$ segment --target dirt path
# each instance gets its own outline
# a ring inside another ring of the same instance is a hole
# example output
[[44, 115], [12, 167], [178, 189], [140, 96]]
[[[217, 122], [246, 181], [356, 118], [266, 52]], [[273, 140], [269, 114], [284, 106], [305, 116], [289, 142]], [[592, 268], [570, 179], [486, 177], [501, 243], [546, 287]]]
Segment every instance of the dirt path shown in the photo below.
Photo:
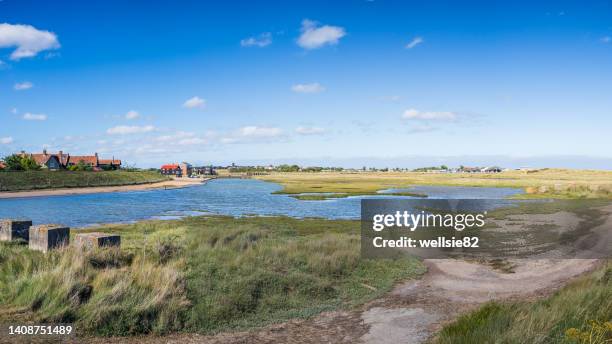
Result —
[[0, 192], [0, 199], [34, 197], [66, 195], [86, 194], [133, 191], [138, 191], [163, 188], [176, 188], [185, 187], [191, 185], [200, 184], [209, 179], [189, 178], [178, 178], [170, 180], [154, 183], [133, 185], [111, 186], [92, 187], [76, 188], [56, 189], [10, 192]]
[[[249, 331], [217, 334], [213, 336], [205, 336], [194, 334], [179, 334], [162, 337], [144, 337], [95, 339], [87, 342], [96, 343], [120, 343], [139, 344], [149, 343], [180, 344], [203, 343], [211, 344], [234, 343], [378, 343], [423, 343], [434, 334], [446, 323], [490, 300], [529, 299], [546, 296], [563, 286], [570, 280], [596, 268], [600, 262], [595, 259], [528, 259], [509, 261], [512, 266], [513, 273], [502, 272], [487, 265], [451, 259], [429, 259], [424, 261], [429, 271], [420, 279], [408, 281], [399, 285], [384, 297], [373, 301], [355, 310], [328, 312], [308, 320], [294, 320]], [[606, 231], [597, 239], [609, 246], [611, 241], [612, 216], [608, 216], [608, 221], [593, 231]], [[612, 205], [601, 209], [612, 215]], [[564, 213], [556, 213], [551, 218], [568, 215]]]
[[207, 343], [213, 344], [230, 343], [405, 343], [423, 343], [445, 323], [489, 300], [538, 297], [550, 294], [571, 279], [595, 268], [598, 260], [524, 260], [515, 262], [515, 273], [503, 273], [484, 265], [449, 259], [425, 260], [428, 270], [421, 280], [409, 281], [398, 286], [385, 297], [371, 302], [356, 310], [328, 312], [308, 320], [294, 320], [251, 331], [218, 334], [214, 336], [205, 336], [194, 334], [182, 334], [159, 337], [150, 336], [130, 338], [94, 339], [90, 343], [123, 343], [136, 344], [153, 343], [176, 344]]

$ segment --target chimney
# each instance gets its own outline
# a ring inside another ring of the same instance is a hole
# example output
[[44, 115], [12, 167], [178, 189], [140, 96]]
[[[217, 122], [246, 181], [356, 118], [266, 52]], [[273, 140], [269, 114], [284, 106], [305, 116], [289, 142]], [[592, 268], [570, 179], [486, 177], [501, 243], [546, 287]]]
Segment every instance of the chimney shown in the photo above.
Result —
[[62, 155], [63, 157], [63, 152], [61, 149], [58, 153], [61, 159]]
[[47, 150], [45, 149], [47, 148], [43, 149], [43, 154], [46, 155], [47, 155]]

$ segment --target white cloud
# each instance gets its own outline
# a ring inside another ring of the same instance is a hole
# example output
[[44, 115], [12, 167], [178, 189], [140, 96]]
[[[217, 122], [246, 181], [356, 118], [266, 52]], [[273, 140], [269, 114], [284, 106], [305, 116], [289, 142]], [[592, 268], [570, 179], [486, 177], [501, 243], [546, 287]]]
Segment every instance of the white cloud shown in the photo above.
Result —
[[610, 43], [612, 41], [612, 37], [608, 36], [605, 36], [601, 38], [601, 42], [606, 43]]
[[9, 144], [13, 143], [13, 138], [11, 137], [1, 137], [0, 140], [0, 144]]
[[280, 128], [272, 127], [245, 126], [239, 129], [239, 135], [243, 137], [267, 138], [280, 136], [282, 134], [282, 130]]
[[300, 126], [295, 129], [295, 132], [301, 135], [319, 135], [325, 133], [326, 130], [324, 128], [316, 127], [308, 127]]
[[415, 37], [404, 47], [407, 49], [411, 49], [424, 42], [424, 39], [421, 37]]
[[19, 91], [20, 90], [27, 90], [33, 87], [33, 85], [32, 83], [28, 81], [23, 81], [25, 82], [17, 83], [14, 85], [14, 89]]
[[194, 96], [184, 102], [183, 107], [188, 108], [201, 108], [205, 107], [206, 103], [206, 100], [199, 97], [198, 96]]
[[292, 86], [291, 88], [293, 92], [300, 93], [318, 93], [324, 91], [325, 89], [322, 85], [316, 82], [315, 83], [305, 84], [297, 84]]
[[256, 37], [251, 37], [241, 40], [240, 44], [244, 47], [254, 47], [252, 46], [261, 47], [265, 47], [271, 44], [272, 42], [272, 36], [270, 32], [265, 32]]
[[320, 48], [326, 45], [334, 45], [338, 43], [339, 39], [346, 35], [344, 28], [336, 26], [330, 26], [328, 25], [320, 26], [317, 22], [306, 19], [302, 20], [301, 32], [302, 32], [297, 42], [299, 46], [305, 49], [315, 49]]
[[160, 142], [169, 142], [176, 141], [188, 138], [191, 138], [195, 136], [195, 134], [191, 132], [177, 131], [179, 132], [173, 133], [175, 134], [165, 135], [159, 136], [155, 138], [155, 141]]
[[14, 107], [10, 109], [11, 113], [16, 114], [18, 113], [18, 109]]
[[125, 126], [122, 125], [107, 129], [107, 134], [114, 135], [121, 135], [132, 134], [145, 133], [150, 132], [155, 130], [155, 127], [150, 125], [144, 126]]
[[9, 57], [13, 60], [18, 60], [23, 58], [36, 56], [39, 52], [52, 49], [58, 49], [60, 45], [55, 34], [48, 31], [39, 30], [29, 25], [15, 25], [4, 23], [0, 25], [0, 48], [16, 47]]
[[131, 120], [139, 118], [140, 116], [139, 112], [134, 110], [130, 110], [125, 114], [125, 118], [129, 120]]
[[188, 138], [180, 140], [176, 143], [179, 145], [200, 145], [205, 144], [208, 142], [207, 140], [203, 138], [194, 137], [192, 138]]
[[408, 109], [403, 113], [402, 118], [406, 119], [423, 120], [442, 120], [451, 121], [456, 119], [457, 115], [452, 112], [424, 112], [414, 109]]
[[231, 144], [232, 143], [258, 142], [264, 142], [283, 137], [283, 133], [282, 129], [275, 127], [253, 126], [245, 126], [240, 128], [230, 135], [225, 137], [220, 138], [221, 143]]
[[28, 112], [23, 115], [23, 119], [25, 120], [36, 121], [43, 121], [47, 120], [47, 115], [45, 114], [33, 114]]

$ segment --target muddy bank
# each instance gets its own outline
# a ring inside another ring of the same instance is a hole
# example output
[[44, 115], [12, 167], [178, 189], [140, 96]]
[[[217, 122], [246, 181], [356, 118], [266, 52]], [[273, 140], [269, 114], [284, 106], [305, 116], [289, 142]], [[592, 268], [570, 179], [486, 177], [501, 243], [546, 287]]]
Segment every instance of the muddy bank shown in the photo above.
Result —
[[0, 199], [53, 196], [104, 193], [117, 192], [138, 191], [163, 188], [179, 188], [203, 183], [211, 178], [202, 179], [196, 178], [178, 178], [176, 179], [154, 183], [133, 185], [111, 186], [75, 188], [57, 189], [39, 190], [10, 192], [0, 192]]

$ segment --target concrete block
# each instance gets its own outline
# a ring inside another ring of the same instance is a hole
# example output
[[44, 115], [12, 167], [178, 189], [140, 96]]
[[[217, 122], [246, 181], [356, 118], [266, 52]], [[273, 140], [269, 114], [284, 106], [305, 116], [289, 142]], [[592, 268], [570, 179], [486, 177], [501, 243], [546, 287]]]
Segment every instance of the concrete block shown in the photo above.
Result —
[[69, 243], [70, 229], [69, 227], [65, 227], [61, 225], [48, 224], [46, 225], [39, 225], [30, 227], [29, 234], [29, 249], [47, 252], [53, 249], [61, 248]]
[[10, 241], [14, 240], [21, 239], [28, 241], [28, 237], [29, 229], [32, 225], [32, 221], [27, 220], [5, 219], [0, 219], [0, 241]]
[[90, 233], [81, 233], [76, 235], [74, 242], [76, 246], [88, 249], [102, 247], [112, 247], [110, 246], [120, 247], [121, 239], [119, 235], [105, 233], [95, 232]]

